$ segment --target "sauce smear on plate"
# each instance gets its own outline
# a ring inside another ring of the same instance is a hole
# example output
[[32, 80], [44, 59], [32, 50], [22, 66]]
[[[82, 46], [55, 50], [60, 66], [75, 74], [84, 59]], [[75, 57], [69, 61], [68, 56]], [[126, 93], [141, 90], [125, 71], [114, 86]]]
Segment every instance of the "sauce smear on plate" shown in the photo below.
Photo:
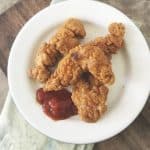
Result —
[[38, 103], [42, 105], [43, 110], [45, 113], [47, 115], [53, 119], [56, 120], [60, 120], [65, 119], [69, 117], [77, 114], [77, 109], [73, 103], [71, 97], [71, 93], [68, 91], [64, 89], [62, 90], [56, 91], [44, 92], [42, 88], [41, 88], [37, 90], [36, 94], [36, 98], [38, 102]]

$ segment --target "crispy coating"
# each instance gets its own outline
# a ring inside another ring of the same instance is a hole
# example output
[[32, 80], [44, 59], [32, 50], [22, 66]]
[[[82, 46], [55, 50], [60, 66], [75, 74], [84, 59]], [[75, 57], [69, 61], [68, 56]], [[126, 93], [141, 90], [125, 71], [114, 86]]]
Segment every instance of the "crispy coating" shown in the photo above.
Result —
[[78, 37], [79, 38], [83, 38], [86, 34], [84, 27], [80, 20], [72, 18], [68, 20], [64, 23], [64, 24], [58, 31], [54, 37], [50, 40], [50, 43], [55, 46], [58, 51], [63, 54], [64, 54], [68, 53], [70, 49], [75, 47], [75, 46], [79, 45]]
[[123, 24], [121, 23], [113, 23], [109, 25], [109, 34], [104, 37], [99, 37], [95, 39], [96, 40], [90, 42], [89, 44], [97, 46], [102, 49], [105, 53], [105, 54], [111, 58], [111, 55], [116, 53], [118, 50], [124, 46], [124, 40], [125, 28]]
[[[100, 83], [97, 79], [93, 77], [93, 76], [86, 73], [86, 77], [85, 75], [81, 77], [81, 79], [73, 85], [72, 98], [72, 99], [78, 110], [78, 113], [81, 119], [87, 122], [96, 122], [103, 114], [106, 110], [106, 101], [108, 92], [108, 88]], [[123, 47], [123, 38], [125, 31], [125, 29], [123, 25], [121, 24], [114, 23], [109, 26], [109, 32], [111, 33], [104, 37], [99, 37], [97, 38], [89, 44], [97, 46], [102, 49], [108, 57], [109, 58], [111, 58], [111, 55], [116, 53], [119, 49]]]
[[84, 27], [80, 20], [71, 18], [72, 19], [67, 20], [64, 24], [57, 32], [48, 43], [43, 43], [39, 49], [35, 58], [35, 60], [34, 67], [30, 70], [29, 71], [29, 76], [33, 79], [37, 80], [41, 82], [45, 82], [48, 78], [50, 74], [50, 67], [54, 65], [57, 62], [60, 55], [61, 54], [65, 55], [65, 54], [69, 52], [69, 50], [73, 48], [78, 45], [79, 45], [79, 38], [83, 38], [86, 35]]
[[87, 80], [82, 79], [82, 78], [73, 86], [72, 99], [74, 103], [78, 110], [78, 113], [81, 119], [87, 122], [96, 122], [103, 114], [106, 110], [107, 109], [106, 102], [108, 92], [108, 88], [96, 80], [93, 76], [89, 75], [89, 79]]
[[30, 77], [37, 80], [41, 82], [45, 82], [48, 78], [50, 73], [46, 67], [38, 66], [36, 67], [35, 67], [30, 70], [29, 71], [29, 77]]
[[[67, 55], [59, 62], [57, 67], [55, 71], [50, 77], [47, 81], [44, 86], [44, 90], [47, 91], [55, 90], [59, 90], [65, 87], [66, 87], [71, 84], [75, 83], [79, 75], [81, 74], [82, 70], [78, 63], [77, 62], [74, 58], [72, 54], [74, 53], [72, 52]], [[77, 47], [72, 51], [78, 51], [79, 48]]]
[[67, 37], [63, 38], [60, 36], [61, 37], [57, 36], [53, 38], [52, 38], [50, 42], [52, 45], [55, 45], [55, 47], [57, 50], [57, 52], [59, 52], [64, 55], [68, 53], [70, 49], [71, 49], [77, 46], [78, 44], [79, 46], [79, 40], [77, 38], [73, 37], [65, 36]]
[[75, 33], [76, 36], [83, 38], [86, 34], [85, 29], [84, 31], [84, 27], [80, 20], [79, 20], [72, 18], [67, 21], [66, 22], [64, 25], [64, 27], [70, 30], [74, 33]]
[[58, 66], [53, 74], [48, 80], [44, 86], [44, 90], [46, 91], [57, 90], [61, 89], [76, 82], [81, 74], [81, 73], [85, 71], [89, 71], [93, 76], [101, 82], [107, 84], [112, 84], [114, 81], [114, 75], [111, 68], [111, 64], [108, 58], [101, 49], [95, 46], [89, 45], [83, 45], [85, 46], [80, 46], [76, 47], [70, 51], [68, 55], [67, 55], [59, 62]]
[[[78, 113], [81, 119], [87, 122], [96, 122], [103, 114], [106, 110], [106, 101], [108, 92], [108, 88], [100, 83], [98, 80], [91, 75], [86, 73], [85, 75], [80, 78], [80, 80], [73, 85], [72, 98], [72, 99], [78, 110]], [[123, 38], [125, 31], [125, 29], [123, 25], [121, 24], [114, 23], [109, 26], [109, 30], [110, 34], [109, 34], [105, 37], [100, 37], [91, 42], [92, 44], [90, 45], [93, 45], [97, 46], [103, 50], [107, 56], [110, 56], [107, 58], [111, 58], [111, 55], [116, 53], [119, 49], [123, 47]]]
[[[78, 113], [81, 119], [87, 122], [96, 122], [103, 114], [106, 110], [106, 101], [108, 92], [108, 88], [100, 83], [97, 79], [93, 77], [93, 76], [86, 73], [84, 76], [82, 76], [80, 80], [73, 85], [72, 98], [72, 99], [78, 110]], [[119, 49], [123, 47], [123, 38], [125, 29], [123, 25], [121, 24], [114, 23], [109, 26], [109, 30], [110, 34], [109, 34], [105, 37], [100, 37], [91, 42], [92, 44], [90, 45], [94, 45], [97, 46], [102, 49], [109, 58], [111, 58], [111, 55], [116, 53]], [[106, 72], [104, 71], [103, 71], [101, 72]]]
[[35, 60], [34, 62], [36, 66], [48, 66], [55, 63], [58, 57], [58, 54], [53, 45], [47, 43], [43, 43], [39, 49], [36, 55]]
[[55, 50], [53, 45], [47, 43], [43, 43], [39, 49], [36, 55], [34, 62], [34, 67], [31, 68], [28, 73], [29, 77], [33, 78], [31, 79], [37, 80], [41, 82], [45, 82], [48, 78], [50, 74], [50, 72], [48, 68], [48, 66], [51, 66], [51, 64], [54, 64], [58, 58], [59, 52], [58, 54], [56, 50]]
[[81, 47], [82, 50], [80, 51], [79, 56], [81, 58], [79, 63], [80, 63], [81, 68], [85, 71], [89, 71], [93, 76], [101, 82], [105, 84], [112, 84], [114, 81], [114, 75], [111, 68], [112, 68], [111, 63], [107, 56], [105, 54], [103, 50], [98, 47], [89, 45], [88, 45]]

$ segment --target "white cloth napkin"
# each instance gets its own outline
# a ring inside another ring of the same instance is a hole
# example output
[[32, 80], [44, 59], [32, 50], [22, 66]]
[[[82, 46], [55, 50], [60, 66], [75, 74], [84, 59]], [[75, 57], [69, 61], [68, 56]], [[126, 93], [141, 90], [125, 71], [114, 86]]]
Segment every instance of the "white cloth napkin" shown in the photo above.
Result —
[[[8, 93], [5, 104], [1, 113], [0, 118], [0, 150], [92, 150], [94, 145], [95, 144], [83, 144], [79, 145], [75, 144], [68, 144], [54, 140], [42, 134], [35, 129], [29, 124], [25, 121], [23, 117], [17, 109], [13, 101], [9, 92]], [[61, 0], [52, 0], [52, 4], [56, 3], [54, 2], [63, 1]]]
[[80, 145], [72, 144], [68, 144], [54, 140], [42, 134], [36, 130], [29, 124], [25, 121], [23, 117], [18, 111], [16, 108], [15, 104], [13, 102], [11, 97], [9, 93], [8, 94], [4, 107], [0, 116], [0, 150], [92, 150], [94, 145], [92, 144], [85, 145], [85, 144]]

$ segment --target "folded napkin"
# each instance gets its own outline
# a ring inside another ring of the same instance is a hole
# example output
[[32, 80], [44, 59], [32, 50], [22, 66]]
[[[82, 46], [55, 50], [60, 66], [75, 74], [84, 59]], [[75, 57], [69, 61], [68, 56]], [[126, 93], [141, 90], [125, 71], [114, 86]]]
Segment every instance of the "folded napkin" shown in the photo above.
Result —
[[23, 117], [18, 111], [14, 103], [13, 102], [11, 97], [9, 93], [8, 94], [4, 107], [0, 116], [0, 150], [92, 150], [94, 145], [92, 144], [83, 144], [79, 145], [73, 144], [68, 144], [54, 140], [42, 134], [35, 129], [25, 121]]
[[[9, 92], [8, 93], [5, 104], [0, 116], [0, 150], [92, 150], [94, 145], [95, 144], [83, 144], [79, 145], [75, 144], [68, 144], [54, 140], [42, 134], [35, 129], [29, 124], [25, 121], [23, 117], [18, 111], [15, 105]], [[63, 1], [61, 0], [52, 0], [52, 4], [59, 1]]]

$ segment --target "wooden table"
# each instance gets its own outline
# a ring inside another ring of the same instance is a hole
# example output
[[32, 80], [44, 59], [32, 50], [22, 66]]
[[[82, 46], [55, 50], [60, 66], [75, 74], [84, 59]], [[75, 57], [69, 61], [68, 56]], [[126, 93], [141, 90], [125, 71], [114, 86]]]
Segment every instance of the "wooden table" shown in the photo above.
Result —
[[[0, 16], [0, 69], [1, 67], [0, 73], [0, 108], [1, 108], [8, 88], [7, 85], [7, 81], [5, 77], [5, 74], [7, 77], [7, 62], [11, 46], [18, 32], [27, 20], [37, 12], [43, 8], [49, 5], [49, 0], [21, 0], [23, 1], [19, 2]], [[150, 150], [150, 100], [148, 100], [146, 105], [142, 112], [136, 120], [124, 131], [118, 135], [110, 139], [103, 142], [97, 143], [94, 148], [94, 150]], [[140, 28], [144, 34], [149, 44], [150, 44], [150, 33], [148, 29], [150, 29], [150, 18], [148, 14], [150, 15], [150, 1], [148, 0], [130, 0], [132, 1], [126, 0], [101, 0], [112, 5], [118, 8], [124, 12], [130, 17], [134, 20], [134, 21]], [[1, 69], [4, 73], [4, 75], [1, 71]]]

